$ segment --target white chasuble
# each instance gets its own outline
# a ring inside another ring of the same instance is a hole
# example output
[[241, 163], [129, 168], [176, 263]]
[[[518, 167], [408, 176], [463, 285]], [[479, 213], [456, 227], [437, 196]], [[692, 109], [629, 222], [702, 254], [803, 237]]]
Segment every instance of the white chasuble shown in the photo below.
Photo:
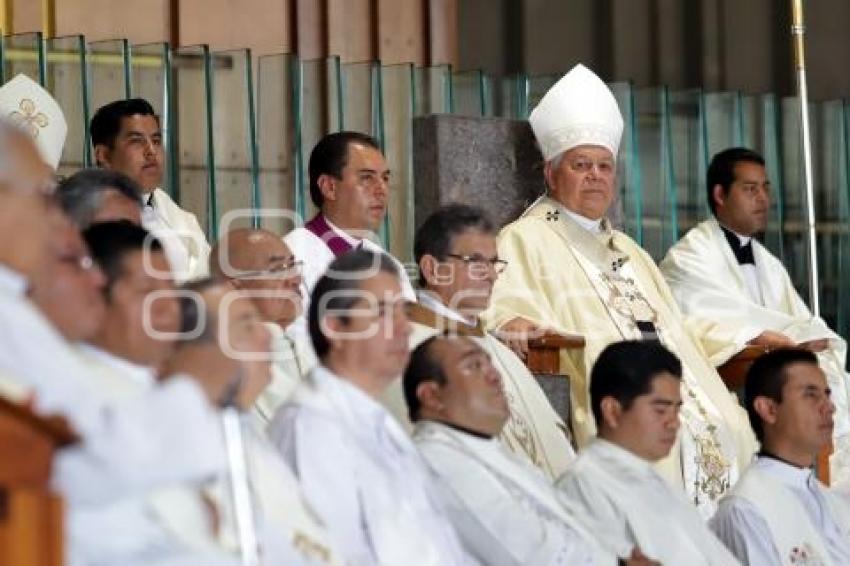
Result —
[[817, 480], [811, 468], [801, 468], [768, 456], [759, 456], [744, 473], [740, 481], [721, 503], [719, 510], [711, 521], [711, 528], [743, 564], [755, 566], [763, 564], [836, 566], [850, 563], [850, 505], [839, 496], [831, 492]]
[[[478, 326], [472, 326], [460, 321], [458, 315], [444, 306], [420, 295], [420, 303], [409, 303], [408, 314], [413, 323], [410, 344], [411, 350], [430, 337], [445, 332], [471, 338], [490, 355], [491, 361], [500, 373], [511, 416], [499, 436], [502, 443], [515, 454], [525, 458], [543, 471], [552, 480], [564, 472], [575, 459], [575, 453], [570, 443], [566, 425], [551, 405], [543, 390], [519, 358], [495, 337]], [[389, 387], [381, 398], [382, 402], [409, 433], [412, 429], [401, 383], [399, 379]], [[436, 307], [440, 312], [431, 309]]]
[[575, 516], [608, 548], [639, 548], [644, 555], [665, 565], [697, 565], [730, 566], [739, 563], [708, 528], [697, 510], [659, 475], [652, 464], [619, 446], [602, 439], [596, 439], [580, 452], [575, 465], [556, 482], [568, 505], [577, 510]]
[[157, 188], [149, 195], [144, 195], [147, 200], [142, 210], [142, 226], [161, 241], [170, 265], [174, 278], [178, 283], [206, 276], [209, 272], [209, 261], [210, 247], [195, 215], [183, 209], [161, 188]]
[[[527, 564], [540, 565], [614, 565], [615, 549], [603, 550], [590, 531], [581, 524], [572, 510], [565, 506], [559, 493], [539, 469], [511, 453], [495, 438], [479, 437], [434, 421], [418, 421], [415, 427], [413, 438], [424, 458], [450, 495], [447, 506], [449, 514], [465, 545], [485, 564], [518, 566]], [[631, 549], [623, 549], [622, 556], [628, 556]]]
[[850, 377], [845, 370], [847, 348], [845, 340], [828, 328], [822, 318], [814, 317], [797, 292], [784, 266], [757, 240], [751, 239], [761, 301], [756, 301], [748, 291], [745, 276], [716, 220], [710, 218], [692, 229], [670, 249], [659, 267], [669, 285], [684, 314], [712, 318], [740, 328], [752, 339], [766, 329], [780, 332], [799, 342], [820, 339], [828, 339], [828, 349], [818, 354], [819, 364], [826, 374], [836, 408], [833, 446], [834, 452], [830, 459], [831, 485], [850, 487]]
[[605, 346], [620, 340], [656, 337], [681, 360], [683, 367], [683, 426], [677, 443], [669, 456], [657, 464], [658, 471], [674, 485], [681, 487], [707, 518], [715, 510], [717, 501], [736, 479], [738, 470], [748, 463], [757, 446], [743, 410], [721, 380], [704, 346], [716, 348], [715, 355], [727, 357], [743, 344], [741, 334], [718, 325], [684, 319], [658, 269], [646, 252], [627, 236], [606, 226], [598, 237], [571, 221], [557, 202], [543, 197], [515, 222], [505, 227], [499, 237], [499, 255], [510, 263], [506, 271], [495, 283], [492, 305], [485, 315], [492, 328], [519, 316], [559, 332], [582, 334], [587, 342], [584, 350], [565, 350], [561, 357], [562, 371], [576, 378], [571, 381], [573, 428], [580, 446], [586, 445], [595, 432], [589, 405], [588, 374], [594, 362]]

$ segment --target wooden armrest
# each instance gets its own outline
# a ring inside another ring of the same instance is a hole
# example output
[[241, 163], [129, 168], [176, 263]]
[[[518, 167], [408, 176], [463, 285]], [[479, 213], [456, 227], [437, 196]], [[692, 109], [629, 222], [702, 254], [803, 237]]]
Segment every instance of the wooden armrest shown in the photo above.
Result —
[[769, 347], [749, 345], [743, 349], [718, 368], [718, 372], [726, 385], [731, 391], [736, 391], [743, 388], [747, 372], [754, 361], [762, 355], [770, 351]]
[[562, 349], [580, 349], [585, 347], [585, 338], [580, 335], [567, 335], [551, 332], [546, 333], [533, 339], [529, 340], [529, 350], [526, 365], [533, 374], [560, 374], [560, 353]]

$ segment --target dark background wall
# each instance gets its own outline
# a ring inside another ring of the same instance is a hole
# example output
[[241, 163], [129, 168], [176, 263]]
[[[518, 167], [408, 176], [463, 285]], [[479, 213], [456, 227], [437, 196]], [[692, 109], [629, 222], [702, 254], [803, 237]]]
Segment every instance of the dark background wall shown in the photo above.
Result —
[[[789, 96], [795, 89], [790, 33], [790, 2], [786, 0], [460, 0], [458, 4], [458, 60], [460, 69], [483, 69], [496, 76], [524, 71], [531, 75], [560, 74], [579, 61], [591, 66], [606, 80], [631, 80], [638, 86], [666, 85], [679, 89], [701, 86], [711, 91], [740, 90], [750, 93], [771, 92]], [[850, 96], [850, 4], [849, 0], [805, 0], [807, 63], [810, 97], [816, 101]]]

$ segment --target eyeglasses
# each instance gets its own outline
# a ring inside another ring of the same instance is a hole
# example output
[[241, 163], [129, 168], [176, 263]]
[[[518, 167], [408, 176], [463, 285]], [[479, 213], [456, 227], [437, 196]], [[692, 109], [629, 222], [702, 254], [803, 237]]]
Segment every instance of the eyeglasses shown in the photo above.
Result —
[[292, 260], [280, 265], [274, 266], [264, 270], [243, 271], [237, 272], [233, 277], [237, 279], [288, 279], [302, 275], [304, 262], [301, 260]]
[[508, 261], [497, 258], [486, 258], [478, 254], [470, 255], [462, 255], [449, 253], [445, 256], [461, 261], [474, 268], [479, 269], [487, 269], [492, 268], [498, 275], [504, 272], [508, 265]]
[[597, 161], [587, 158], [580, 157], [568, 162], [569, 167], [575, 172], [585, 174], [591, 172], [595, 166], [599, 175], [604, 176], [612, 176], [616, 170], [616, 166], [614, 161], [609, 159], [605, 159]]

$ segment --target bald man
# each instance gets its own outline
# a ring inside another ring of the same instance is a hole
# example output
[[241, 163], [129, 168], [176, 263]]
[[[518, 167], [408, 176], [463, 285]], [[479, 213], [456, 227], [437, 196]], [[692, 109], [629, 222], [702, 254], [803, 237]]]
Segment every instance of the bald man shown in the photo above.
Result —
[[269, 422], [278, 406], [288, 399], [296, 387], [317, 362], [312, 348], [300, 335], [290, 331], [292, 323], [303, 311], [303, 302], [301, 292], [303, 262], [297, 259], [279, 236], [267, 230], [251, 229], [235, 229], [224, 235], [214, 246], [210, 256], [210, 274], [230, 280], [234, 286], [250, 296], [272, 336], [273, 375], [272, 382], [259, 397], [254, 406], [254, 414], [265, 424]]

